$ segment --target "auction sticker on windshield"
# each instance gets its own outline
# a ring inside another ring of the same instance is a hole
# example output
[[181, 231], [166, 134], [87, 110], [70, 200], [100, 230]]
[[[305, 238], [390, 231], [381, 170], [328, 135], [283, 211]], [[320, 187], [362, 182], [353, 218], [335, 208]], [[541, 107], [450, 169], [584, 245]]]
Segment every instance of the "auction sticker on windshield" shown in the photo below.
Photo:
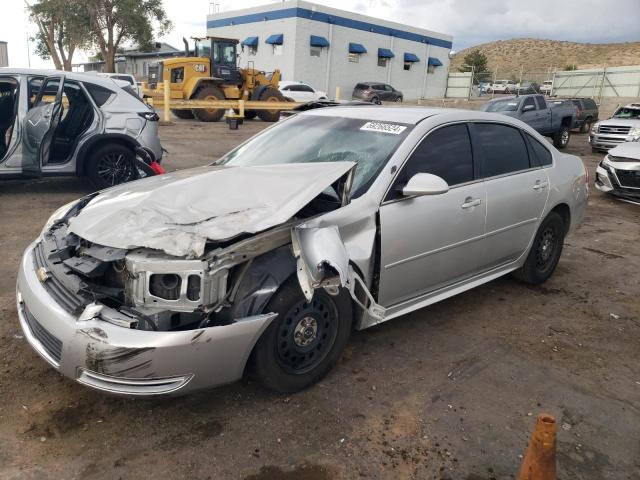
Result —
[[386, 133], [398, 135], [402, 133], [407, 127], [405, 126], [395, 124], [372, 121], [369, 121], [359, 129], [365, 131], [370, 131]]

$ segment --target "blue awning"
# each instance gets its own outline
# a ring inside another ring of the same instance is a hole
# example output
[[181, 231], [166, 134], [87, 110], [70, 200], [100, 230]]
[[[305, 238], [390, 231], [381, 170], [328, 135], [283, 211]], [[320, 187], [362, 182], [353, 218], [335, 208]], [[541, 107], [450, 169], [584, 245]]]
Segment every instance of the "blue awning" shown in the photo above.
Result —
[[320, 47], [327, 47], [330, 45], [328, 40], [325, 37], [312, 35], [310, 37], [310, 44], [311, 46]]
[[241, 43], [242, 47], [243, 46], [257, 47], [258, 45], [259, 37], [255, 36], [251, 36], [244, 39]]
[[353, 53], [360, 54], [367, 53], [367, 51], [365, 47], [361, 44], [357, 43], [349, 43], [349, 53]]
[[430, 66], [434, 66], [436, 67], [441, 66], [443, 65], [441, 61], [437, 58], [433, 57], [429, 57], [428, 61], [428, 65]]
[[283, 43], [283, 34], [273, 34], [266, 39], [265, 43], [275, 45], [282, 45]]
[[404, 53], [404, 62], [418, 62], [420, 61], [418, 57], [415, 54], [411, 53]]
[[392, 58], [395, 56], [393, 52], [390, 49], [380, 48], [378, 50], [378, 57], [381, 58]]

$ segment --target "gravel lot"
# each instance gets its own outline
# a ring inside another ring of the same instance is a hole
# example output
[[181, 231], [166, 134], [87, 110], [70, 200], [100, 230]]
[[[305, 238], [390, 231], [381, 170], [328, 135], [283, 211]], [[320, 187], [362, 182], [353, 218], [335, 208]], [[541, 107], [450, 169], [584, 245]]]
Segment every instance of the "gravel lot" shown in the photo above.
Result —
[[[558, 269], [549, 283], [535, 289], [508, 277], [363, 332], [355, 332], [340, 364], [324, 381], [309, 390], [289, 397], [268, 393], [251, 380], [186, 397], [151, 401], [124, 400], [93, 392], [60, 376], [33, 352], [21, 335], [14, 303], [15, 274], [23, 249], [36, 237], [47, 217], [59, 206], [89, 191], [81, 179], [57, 179], [0, 182], [0, 425], [0, 477], [6, 479], [113, 478], [264, 479], [449, 479], [482, 480], [515, 478], [536, 414], [548, 411], [558, 419], [558, 464], [561, 479], [640, 479], [640, 207], [612, 199], [593, 189], [588, 214], [582, 226], [568, 238]], [[170, 151], [164, 166], [174, 169], [206, 164], [267, 125], [254, 120], [233, 133], [224, 125], [183, 121], [161, 129], [163, 144]], [[602, 154], [592, 154], [584, 135], [574, 135], [567, 152], [580, 155], [592, 174]]]

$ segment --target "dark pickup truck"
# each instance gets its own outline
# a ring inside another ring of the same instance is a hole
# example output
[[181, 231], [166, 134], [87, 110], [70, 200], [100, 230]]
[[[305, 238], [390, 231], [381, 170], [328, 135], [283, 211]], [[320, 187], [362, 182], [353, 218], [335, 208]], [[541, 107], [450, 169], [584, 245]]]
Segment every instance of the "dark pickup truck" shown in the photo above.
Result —
[[580, 129], [580, 133], [588, 133], [591, 129], [591, 125], [597, 122], [599, 118], [599, 107], [593, 99], [585, 98], [575, 98], [571, 100], [577, 106], [576, 121], [575, 127]]
[[566, 147], [569, 142], [571, 129], [575, 127], [577, 107], [569, 100], [555, 100], [546, 101], [544, 95], [532, 94], [496, 99], [486, 103], [481, 107], [481, 111], [500, 113], [512, 117], [517, 118], [526, 123], [543, 135], [552, 138], [554, 146], [560, 149]]

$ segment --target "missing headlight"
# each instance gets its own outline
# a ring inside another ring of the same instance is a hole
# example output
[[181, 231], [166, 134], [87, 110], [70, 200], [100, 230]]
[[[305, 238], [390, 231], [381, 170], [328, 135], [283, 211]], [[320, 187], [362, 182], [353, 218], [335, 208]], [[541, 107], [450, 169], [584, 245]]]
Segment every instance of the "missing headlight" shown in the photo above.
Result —
[[180, 276], [176, 274], [154, 274], [150, 276], [149, 283], [149, 291], [153, 296], [167, 300], [178, 300], [180, 297], [180, 293], [182, 280]]
[[196, 301], [200, 299], [201, 283], [201, 277], [197, 275], [191, 275], [188, 277], [187, 290], [187, 296], [188, 300], [192, 301]]

